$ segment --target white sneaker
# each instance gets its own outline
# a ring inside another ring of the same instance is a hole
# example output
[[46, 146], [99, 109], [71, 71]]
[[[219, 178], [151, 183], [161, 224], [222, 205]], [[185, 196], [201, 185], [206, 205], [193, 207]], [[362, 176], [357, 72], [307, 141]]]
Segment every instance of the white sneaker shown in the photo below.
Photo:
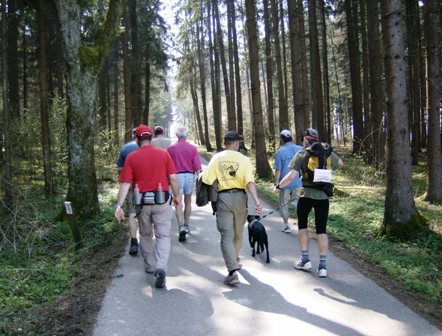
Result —
[[237, 273], [236, 272], [231, 275], [227, 275], [224, 279], [224, 281], [223, 281], [225, 285], [233, 286], [240, 283]]
[[322, 278], [328, 277], [327, 276], [327, 269], [323, 268], [322, 269], [318, 269], [317, 272], [318, 276]]
[[291, 232], [290, 228], [287, 224], [286, 226], [283, 226], [285, 227], [281, 230], [282, 232], [290, 234]]
[[311, 261], [303, 262], [302, 260], [298, 260], [300, 261], [295, 262], [293, 266], [295, 269], [304, 270], [306, 271], [311, 269], [312, 267]]
[[185, 223], [184, 228], [184, 232], [185, 230], [186, 234], [190, 233], [190, 229], [188, 224], [187, 226]]

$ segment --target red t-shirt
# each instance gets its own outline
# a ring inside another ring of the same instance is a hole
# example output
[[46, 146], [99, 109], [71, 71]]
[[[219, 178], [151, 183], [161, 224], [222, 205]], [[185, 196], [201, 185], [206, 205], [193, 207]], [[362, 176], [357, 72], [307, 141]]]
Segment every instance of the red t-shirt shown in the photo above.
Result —
[[137, 183], [141, 192], [152, 191], [156, 191], [159, 183], [162, 183], [163, 191], [167, 192], [169, 188], [168, 181], [168, 176], [172, 174], [176, 174], [176, 169], [173, 161], [167, 151], [147, 145], [148, 146], [143, 146], [129, 154], [126, 159], [119, 180], [122, 183], [127, 183], [134, 182], [134, 187]]

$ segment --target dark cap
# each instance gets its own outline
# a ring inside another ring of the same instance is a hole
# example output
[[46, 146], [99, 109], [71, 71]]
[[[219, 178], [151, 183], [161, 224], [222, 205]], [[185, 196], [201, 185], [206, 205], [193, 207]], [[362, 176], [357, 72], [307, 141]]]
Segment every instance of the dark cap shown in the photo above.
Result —
[[231, 142], [236, 141], [240, 141], [241, 139], [240, 135], [235, 131], [227, 131], [224, 135], [224, 141], [228, 141]]

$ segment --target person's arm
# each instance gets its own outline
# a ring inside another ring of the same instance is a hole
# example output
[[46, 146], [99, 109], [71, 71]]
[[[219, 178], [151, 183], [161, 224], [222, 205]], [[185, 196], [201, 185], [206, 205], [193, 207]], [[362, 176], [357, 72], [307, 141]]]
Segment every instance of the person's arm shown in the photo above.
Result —
[[256, 190], [256, 186], [254, 182], [250, 182], [247, 184], [247, 188], [253, 199], [255, 203], [255, 212], [256, 216], [260, 216], [262, 211], [262, 207]]
[[285, 176], [284, 177], [280, 182], [275, 185], [273, 189], [273, 193], [277, 193], [285, 186], [289, 184], [297, 177], [299, 173], [297, 170], [291, 169], [289, 173]]
[[279, 183], [278, 182], [280, 177], [281, 171], [279, 169], [275, 169], [275, 185]]
[[172, 189], [173, 197], [173, 202], [176, 207], [179, 206], [180, 199], [179, 190], [179, 185], [178, 181], [177, 176], [176, 174], [171, 174], [169, 175], [170, 185]]
[[126, 197], [130, 187], [130, 183], [120, 183], [120, 186], [116, 205], [115, 214], [115, 218], [119, 221], [123, 220], [124, 218], [124, 211], [122, 208], [122, 206]]

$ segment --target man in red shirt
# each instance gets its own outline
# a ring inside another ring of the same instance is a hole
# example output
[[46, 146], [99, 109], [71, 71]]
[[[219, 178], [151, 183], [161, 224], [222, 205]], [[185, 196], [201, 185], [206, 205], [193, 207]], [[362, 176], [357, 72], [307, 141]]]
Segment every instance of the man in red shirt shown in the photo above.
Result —
[[[146, 273], [155, 274], [157, 278], [155, 284], [155, 288], [165, 288], [167, 265], [170, 252], [170, 234], [173, 212], [170, 205], [169, 182], [173, 193], [173, 202], [175, 206], [179, 206], [179, 189], [175, 166], [169, 154], [165, 151], [151, 146], [152, 130], [147, 125], [141, 125], [136, 128], [136, 137], [140, 148], [129, 154], [126, 159], [120, 175], [120, 187], [116, 205], [115, 216], [119, 221], [124, 219], [124, 211], [121, 207], [126, 197], [132, 181], [134, 186], [134, 194], [137, 187], [142, 194], [142, 203], [136, 202], [136, 209], [139, 223], [140, 241], [140, 250], [144, 260]], [[166, 193], [157, 198], [160, 193], [159, 189]], [[155, 233], [156, 242], [152, 240]], [[150, 198], [149, 195], [156, 195]]]
[[186, 240], [186, 234], [190, 232], [189, 227], [189, 223], [191, 212], [191, 199], [195, 184], [195, 173], [198, 173], [201, 169], [201, 165], [198, 152], [195, 146], [186, 141], [188, 132], [186, 127], [177, 127], [176, 134], [178, 141], [167, 148], [167, 150], [175, 163], [179, 185], [180, 199], [180, 204], [182, 200], [181, 198], [184, 194], [184, 213], [182, 205], [178, 206], [176, 209], [176, 215], [179, 227], [179, 241], [182, 242]]

